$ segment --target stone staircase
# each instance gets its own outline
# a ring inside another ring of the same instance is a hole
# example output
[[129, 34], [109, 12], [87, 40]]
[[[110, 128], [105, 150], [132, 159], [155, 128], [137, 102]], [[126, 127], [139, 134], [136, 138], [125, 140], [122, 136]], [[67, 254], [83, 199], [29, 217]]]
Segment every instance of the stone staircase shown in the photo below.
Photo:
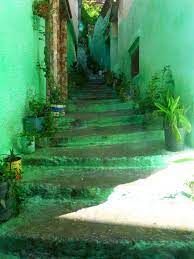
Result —
[[57, 119], [57, 131], [50, 140], [50, 147], [37, 150], [36, 154], [24, 156], [24, 176], [20, 186], [20, 191], [23, 199], [21, 211], [19, 216], [0, 226], [0, 258], [105, 258], [194, 258], [189, 256], [194, 252], [192, 244], [192, 234], [186, 231], [182, 232], [168, 229], [164, 230], [137, 226], [127, 226], [108, 224], [101, 224], [93, 222], [84, 222], [58, 218], [63, 215], [80, 209], [99, 204], [106, 200], [113, 190], [115, 186], [147, 177], [167, 165], [169, 154], [163, 149], [164, 141], [160, 121], [145, 123], [143, 116], [134, 113], [132, 101], [124, 103], [117, 99], [115, 93], [109, 88], [105, 86], [102, 80], [92, 79], [82, 91], [73, 95], [68, 107], [69, 113], [65, 116]]

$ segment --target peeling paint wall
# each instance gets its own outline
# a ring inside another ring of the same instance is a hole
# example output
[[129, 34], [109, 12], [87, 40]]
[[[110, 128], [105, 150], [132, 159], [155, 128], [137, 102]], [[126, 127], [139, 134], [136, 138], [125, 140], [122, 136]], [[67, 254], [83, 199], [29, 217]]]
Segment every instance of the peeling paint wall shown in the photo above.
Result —
[[8, 151], [9, 148], [13, 146], [18, 134], [22, 131], [22, 119], [24, 115], [27, 100], [29, 96], [29, 88], [36, 92], [40, 96], [45, 96], [45, 81], [43, 73], [37, 66], [37, 63], [43, 64], [44, 60], [44, 39], [39, 39], [43, 37], [38, 33], [38, 29], [44, 30], [44, 21], [40, 19], [34, 21], [32, 13], [32, 0], [8, 0], [0, 2], [0, 21], [1, 25], [0, 30], [0, 98], [1, 102], [0, 115], [0, 153], [4, 153]]

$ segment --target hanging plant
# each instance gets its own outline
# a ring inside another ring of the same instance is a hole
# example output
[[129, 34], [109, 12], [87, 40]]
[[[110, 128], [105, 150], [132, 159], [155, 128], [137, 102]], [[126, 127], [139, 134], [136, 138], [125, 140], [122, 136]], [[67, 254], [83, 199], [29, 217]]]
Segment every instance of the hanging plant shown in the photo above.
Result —
[[34, 0], [33, 5], [33, 14], [40, 17], [45, 18], [48, 16], [49, 9], [49, 5], [48, 0]]

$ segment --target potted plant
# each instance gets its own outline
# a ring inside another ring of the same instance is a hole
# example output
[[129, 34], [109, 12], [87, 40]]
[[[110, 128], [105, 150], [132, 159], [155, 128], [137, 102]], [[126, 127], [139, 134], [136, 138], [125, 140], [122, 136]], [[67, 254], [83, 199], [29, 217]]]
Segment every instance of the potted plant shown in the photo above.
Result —
[[30, 154], [35, 152], [35, 138], [34, 134], [31, 134], [27, 132], [24, 132], [20, 134], [19, 139], [19, 146], [22, 153], [26, 154]]
[[184, 107], [180, 104], [180, 96], [176, 98], [175, 98], [167, 92], [166, 98], [165, 98], [164, 102], [159, 103], [155, 103], [155, 106], [159, 109], [158, 112], [163, 116], [164, 124], [165, 145], [168, 151], [179, 151], [183, 149], [184, 145], [185, 133], [191, 131], [191, 125], [186, 116], [185, 115], [186, 111]]
[[17, 180], [20, 180], [22, 177], [22, 158], [14, 152], [13, 148], [11, 149], [10, 150], [10, 154], [5, 157], [3, 161], [3, 166], [5, 171], [9, 173], [9, 175]]
[[33, 5], [33, 14], [40, 17], [45, 18], [48, 16], [49, 10], [49, 5], [48, 0], [34, 0]]
[[44, 131], [45, 127], [44, 128], [45, 122], [45, 117], [49, 111], [49, 107], [48, 104], [43, 101], [44, 100], [36, 99], [34, 96], [29, 102], [29, 115], [27, 116], [23, 119], [24, 131], [28, 133], [35, 133], [33, 134], [39, 133]]
[[60, 90], [59, 87], [55, 86], [57, 87], [52, 88], [50, 91], [50, 96], [51, 110], [54, 116], [57, 117], [61, 115], [65, 115], [65, 111], [66, 105], [64, 103], [64, 98], [63, 98]]
[[4, 207], [6, 207], [5, 202], [5, 198], [8, 191], [8, 184], [4, 178], [3, 171], [3, 167], [1, 163], [0, 168], [0, 207], [6, 208]]
[[16, 182], [14, 177], [9, 173], [11, 172], [6, 171], [5, 167], [4, 167], [2, 161], [0, 164], [0, 223], [3, 222], [7, 221], [9, 218], [17, 213], [18, 205], [18, 201], [16, 193]]

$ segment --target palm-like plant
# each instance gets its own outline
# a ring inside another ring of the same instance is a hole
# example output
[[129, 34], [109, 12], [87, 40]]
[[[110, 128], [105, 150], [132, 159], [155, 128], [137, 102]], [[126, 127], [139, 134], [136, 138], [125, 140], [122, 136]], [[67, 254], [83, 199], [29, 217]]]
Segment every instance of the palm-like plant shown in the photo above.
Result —
[[182, 128], [187, 132], [190, 132], [191, 130], [191, 125], [185, 114], [187, 110], [180, 104], [180, 96], [179, 96], [176, 98], [169, 94], [169, 92], [168, 91], [165, 102], [163, 103], [155, 103], [155, 106], [159, 109], [158, 111], [164, 118], [164, 127], [166, 128], [170, 128], [175, 136], [177, 141], [181, 141], [181, 134], [179, 129]]

